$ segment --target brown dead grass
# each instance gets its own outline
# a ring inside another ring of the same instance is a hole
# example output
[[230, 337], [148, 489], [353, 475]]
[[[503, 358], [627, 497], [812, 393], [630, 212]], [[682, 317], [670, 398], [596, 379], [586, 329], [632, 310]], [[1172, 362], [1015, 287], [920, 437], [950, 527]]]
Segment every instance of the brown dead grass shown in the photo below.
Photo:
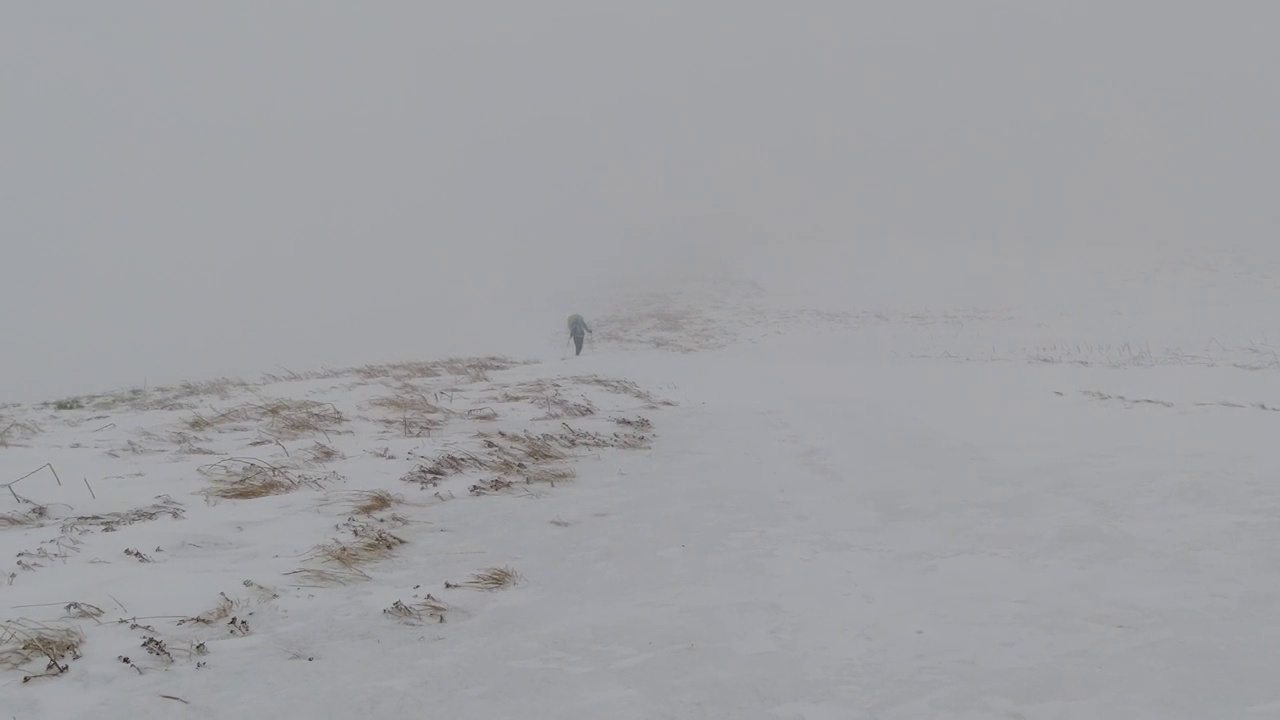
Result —
[[562, 423], [563, 432], [542, 435], [566, 450], [585, 449], [612, 449], [635, 450], [649, 449], [652, 444], [652, 436], [643, 432], [625, 432], [603, 433], [576, 429], [566, 423]]
[[656, 396], [640, 387], [636, 382], [626, 380], [606, 378], [594, 375], [588, 376], [576, 376], [570, 379], [577, 383], [599, 387], [612, 393], [633, 398], [655, 407], [669, 407], [676, 406], [673, 402], [657, 398]]
[[398, 417], [407, 415], [417, 417], [443, 415], [446, 411], [439, 406], [437, 397], [430, 396], [422, 390], [407, 382], [401, 382], [394, 389], [393, 394], [379, 397], [368, 402], [370, 406], [389, 411]]
[[62, 520], [63, 533], [86, 532], [91, 528], [101, 528], [101, 532], [113, 532], [122, 527], [141, 522], [152, 521], [165, 515], [177, 521], [183, 519], [185, 512], [184, 506], [168, 496], [158, 496], [153, 504], [121, 512], [71, 517]]
[[126, 410], [138, 412], [172, 410], [190, 410], [196, 408], [196, 400], [227, 400], [250, 385], [242, 380], [230, 378], [217, 378], [210, 380], [180, 383], [175, 385], [146, 388], [136, 388], [119, 392], [86, 396], [77, 399], [84, 407], [103, 412]]
[[[69, 670], [69, 661], [81, 658], [80, 650], [84, 640], [84, 634], [74, 625], [57, 626], [43, 624], [28, 620], [18, 620], [0, 623], [0, 668], [31, 673], [24, 676], [23, 683], [39, 678], [61, 675]], [[44, 663], [43, 672], [35, 672], [36, 663]]]
[[238, 500], [254, 499], [294, 492], [305, 488], [322, 489], [325, 483], [337, 479], [336, 475], [332, 473], [325, 478], [296, 474], [289, 468], [254, 458], [228, 458], [200, 468], [199, 472], [211, 480], [213, 486], [202, 491], [206, 498], [216, 498]]
[[310, 447], [302, 451], [312, 463], [320, 465], [326, 464], [345, 459], [342, 453], [333, 447], [320, 442], [316, 442]]
[[[633, 450], [650, 448], [652, 437], [644, 432], [616, 432], [607, 434], [576, 429], [566, 423], [561, 423], [562, 432], [553, 433], [510, 433], [503, 431], [476, 434], [482, 446], [477, 453], [456, 450], [440, 454], [428, 464], [420, 464], [401, 479], [424, 488], [436, 488], [445, 478], [471, 471], [479, 471], [493, 475], [470, 485], [469, 492], [475, 496], [511, 491], [518, 485], [548, 484], [552, 486], [573, 478], [575, 474], [569, 463], [575, 453], [584, 450], [617, 449]], [[631, 427], [648, 427], [637, 421], [631, 421]]]
[[274, 398], [251, 403], [244, 403], [211, 415], [195, 414], [186, 420], [187, 429], [196, 432], [204, 432], [214, 430], [244, 430], [255, 429], [277, 440], [290, 440], [322, 434], [327, 442], [331, 442], [329, 433], [346, 422], [346, 418], [333, 404], [301, 399]]
[[398, 618], [403, 621], [415, 623], [425, 622], [429, 618], [434, 618], [436, 623], [445, 623], [446, 612], [451, 608], [447, 605], [428, 593], [424, 598], [411, 603], [405, 603], [399, 600], [395, 601], [391, 606], [383, 610], [384, 614]]
[[37, 505], [25, 512], [14, 511], [0, 514], [0, 529], [7, 528], [26, 528], [43, 526], [48, 520], [48, 507], [41, 505]]
[[567, 394], [568, 388], [562, 383], [549, 380], [539, 380], [509, 386], [491, 399], [498, 403], [529, 403], [543, 409], [545, 414], [541, 419], [579, 418], [594, 415], [597, 411], [596, 405], [584, 396], [571, 397]]
[[559, 393], [554, 394], [548, 395], [534, 402], [540, 405], [545, 401], [546, 415], [536, 418], [540, 420], [587, 417], [593, 415], [597, 412], [597, 408], [585, 395], [578, 398], [571, 398]]
[[234, 616], [240, 604], [238, 601], [233, 600], [223, 592], [219, 592], [220, 599], [216, 605], [211, 609], [193, 617], [181, 619], [176, 624], [180, 626], [194, 624], [210, 626], [220, 623]]
[[639, 416], [635, 418], [618, 417], [609, 419], [615, 424], [631, 428], [639, 432], [650, 432], [653, 428], [651, 421], [646, 418]]
[[301, 568], [284, 574], [296, 578], [295, 587], [306, 587], [319, 588], [350, 585], [369, 580], [370, 576], [361, 570], [354, 569], [314, 568]]
[[289, 371], [283, 374], [269, 374], [263, 376], [264, 382], [279, 382], [338, 378], [352, 376], [368, 381], [390, 378], [400, 381], [450, 376], [467, 378], [474, 381], [487, 381], [489, 373], [530, 363], [502, 357], [490, 356], [467, 358], [449, 358], [431, 361], [409, 361], [381, 364], [373, 364], [349, 368], [298, 372]]
[[[535, 435], [527, 431], [522, 434], [499, 432], [489, 435], [482, 435], [482, 444], [487, 449], [488, 461], [485, 468], [506, 478], [520, 478], [525, 484], [540, 483], [553, 485], [574, 478], [574, 470], [562, 464], [569, 459], [567, 454], [555, 445], [551, 437], [544, 435]], [[480, 494], [473, 487], [472, 494]], [[489, 488], [490, 492], [499, 488]]]
[[439, 477], [443, 477], [461, 472], [467, 469], [485, 467], [484, 460], [467, 451], [447, 452], [439, 455], [427, 466], [419, 466], [426, 474]]
[[32, 572], [55, 564], [64, 564], [71, 556], [79, 554], [84, 543], [73, 537], [59, 536], [47, 540], [41, 541], [35, 550], [22, 550], [16, 553], [17, 560], [16, 564], [21, 570]]
[[504, 403], [528, 402], [545, 409], [546, 413], [541, 419], [559, 419], [585, 417], [596, 414], [597, 407], [591, 400], [579, 394], [575, 396], [570, 394], [572, 385], [582, 385], [600, 388], [614, 394], [632, 398], [642, 402], [649, 408], [672, 407], [675, 403], [658, 397], [632, 381], [591, 375], [569, 377], [559, 381], [541, 380], [506, 386], [493, 400]]
[[493, 567], [485, 569], [473, 574], [470, 580], [460, 583], [446, 583], [446, 588], [467, 588], [491, 591], [513, 586], [524, 579], [518, 572], [509, 567]]
[[242, 585], [255, 593], [256, 597], [234, 599], [225, 592], [219, 592], [219, 600], [212, 608], [195, 616], [183, 618], [177, 621], [177, 626], [196, 625], [209, 627], [218, 626], [228, 626], [231, 633], [245, 635], [249, 634], [249, 623], [245, 618], [253, 614], [251, 608], [278, 599], [281, 595], [274, 589], [249, 580], [244, 580]]
[[444, 427], [450, 418], [458, 414], [443, 407], [440, 402], [450, 400], [447, 395], [436, 392], [429, 392], [417, 387], [408, 381], [400, 381], [394, 386], [391, 394], [379, 397], [369, 401], [368, 405], [386, 412], [376, 420], [387, 428], [392, 428], [402, 433], [407, 437], [419, 437], [425, 434], [429, 436], [434, 431]]
[[349, 505], [352, 513], [371, 516], [405, 503], [403, 496], [379, 489], [380, 490], [364, 490], [346, 491], [334, 494], [334, 496], [327, 504], [334, 502], [343, 502]]
[[197, 455], [213, 455], [218, 453], [200, 445], [199, 443], [208, 442], [208, 438], [202, 437], [191, 433], [180, 431], [170, 432], [167, 438], [168, 442], [174, 445], [178, 446], [178, 452], [182, 454]]
[[397, 548], [408, 543], [405, 540], [369, 522], [351, 519], [338, 526], [344, 536], [316, 546], [304, 557], [304, 563], [311, 563], [313, 567], [304, 567], [289, 573], [318, 586], [339, 584], [343, 585], [369, 579], [362, 567], [392, 557]]

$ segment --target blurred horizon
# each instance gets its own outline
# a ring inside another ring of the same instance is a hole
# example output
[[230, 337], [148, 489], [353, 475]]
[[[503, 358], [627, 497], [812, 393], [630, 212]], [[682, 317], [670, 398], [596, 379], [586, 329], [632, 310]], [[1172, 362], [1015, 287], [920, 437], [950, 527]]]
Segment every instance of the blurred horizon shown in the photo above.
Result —
[[392, 359], [501, 351], [514, 355], [554, 352], [567, 313], [595, 314], [635, 290], [699, 276], [748, 277], [774, 291], [806, 294], [831, 306], [984, 304], [1076, 308], [1095, 295], [1140, 311], [1212, 310], [1240, 298], [1265, 306], [1270, 281], [1208, 288], [1175, 268], [1247, 273], [1280, 260], [1273, 205], [1280, 121], [1280, 52], [1269, 36], [1280, 7], [1267, 3], [929, 1], [886, 4], [738, 2], [603, 4], [581, 0], [483, 4], [228, 1], [200, 6], [124, 0], [113, 3], [9, 3], [0, 8], [0, 234], [4, 239], [4, 400], [35, 401], [117, 387]]

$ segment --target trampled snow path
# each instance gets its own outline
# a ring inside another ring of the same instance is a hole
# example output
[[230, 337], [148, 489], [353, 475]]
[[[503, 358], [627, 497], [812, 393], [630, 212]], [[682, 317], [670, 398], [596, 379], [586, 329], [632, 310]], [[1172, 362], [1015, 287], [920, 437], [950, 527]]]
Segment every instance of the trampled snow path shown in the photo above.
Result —
[[[596, 385], [563, 383], [562, 395], [589, 398], [599, 412], [568, 422], [586, 432], [630, 431], [607, 418], [644, 416], [654, 423], [653, 449], [580, 451], [573, 481], [472, 497], [466, 489], [485, 474], [470, 472], [423, 491], [398, 479], [418, 463], [406, 450], [440, 451], [483, 430], [560, 427], [528, 399], [494, 407], [501, 420], [461, 417], [428, 440], [371, 421], [329, 443], [350, 459], [330, 465], [347, 479], [332, 490], [389, 488], [416, 502], [387, 510], [415, 521], [392, 530], [410, 541], [364, 569], [370, 579], [338, 587], [291, 587], [290, 572], [349, 515], [316, 489], [207, 506], [191, 492], [210, 485], [195, 469], [253, 442], [256, 432], [233, 433], [206, 458], [125, 452], [138, 427], [173, 426], [192, 412], [120, 416], [44, 432], [0, 451], [6, 478], [53, 461], [64, 485], [39, 475], [16, 486], [27, 497], [100, 513], [138, 507], [164, 492], [185, 504], [186, 514], [75, 537], [86, 544], [1, 588], [7, 616], [49, 620], [65, 614], [61, 606], [12, 610], [10, 606], [79, 601], [102, 607], [105, 626], [82, 620], [87, 642], [67, 674], [27, 683], [9, 674], [0, 686], [0, 718], [396, 717], [555, 718], [1176, 718], [1275, 717], [1280, 547], [1273, 414], [1235, 406], [1280, 406], [1280, 390], [1267, 372], [1189, 362], [1126, 370], [1107, 363], [978, 362], [898, 357], [874, 350], [877, 327], [828, 319], [818, 329], [746, 330], [724, 347], [681, 353], [608, 346], [577, 359], [496, 371], [466, 393], [462, 411], [495, 406], [498, 382], [513, 388], [547, 378], [622, 378], [676, 406], [661, 406]], [[385, 387], [332, 378], [291, 384], [293, 397], [323, 398], [353, 416]], [[249, 632], [176, 621], [215, 608], [219, 591], [239, 601]], [[382, 610], [430, 594], [449, 605], [444, 622], [407, 623]], [[523, 581], [494, 592], [444, 586], [493, 565], [516, 568]], [[0, 530], [6, 556], [62, 533], [54, 526]], [[172, 665], [138, 647], [150, 630], [111, 623], [135, 615], [175, 650]], [[1006, 317], [965, 332], [1007, 332], [1008, 348], [1024, 342]], [[116, 452], [111, 475], [138, 467], [144, 478], [103, 480], [104, 448]], [[175, 652], [201, 640], [210, 653], [195, 658]], [[98, 501], [86, 500], [81, 475], [91, 476]], [[122, 554], [126, 547], [146, 552], [152, 564]], [[1165, 400], [1133, 405], [1100, 396]], [[124, 653], [143, 669], [141, 675], [116, 659]], [[284, 442], [296, 454], [316, 440]], [[275, 588], [273, 600], [244, 580]]]

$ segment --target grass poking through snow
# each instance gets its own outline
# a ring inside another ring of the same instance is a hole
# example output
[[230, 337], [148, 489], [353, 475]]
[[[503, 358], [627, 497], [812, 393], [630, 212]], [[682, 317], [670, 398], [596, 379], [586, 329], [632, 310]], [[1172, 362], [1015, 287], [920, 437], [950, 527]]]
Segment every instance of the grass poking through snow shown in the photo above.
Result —
[[[0, 668], [30, 673], [23, 677], [23, 683], [39, 678], [62, 675], [69, 670], [69, 661], [81, 658], [80, 648], [85, 638], [79, 628], [71, 625], [61, 626], [51, 626], [27, 620], [0, 623]], [[36, 666], [43, 662], [43, 671], [36, 672]]]
[[379, 489], [380, 490], [358, 490], [335, 493], [335, 497], [328, 500], [325, 504], [342, 501], [343, 497], [354, 514], [371, 516], [405, 503], [403, 496]]
[[519, 573], [510, 567], [493, 567], [474, 573], [470, 580], [460, 583], [446, 583], [446, 588], [468, 588], [492, 591], [516, 585], [523, 579]]
[[253, 458], [228, 458], [201, 468], [200, 472], [211, 480], [214, 486], [203, 491], [206, 497], [237, 500], [253, 499], [289, 493], [307, 487], [320, 490], [324, 484], [321, 479], [303, 475], [296, 475], [286, 467]]
[[314, 564], [311, 568], [304, 567], [289, 573], [308, 580], [317, 585], [348, 584], [370, 578], [361, 567], [390, 558], [398, 547], [408, 543], [404, 539], [370, 523], [352, 519], [337, 526], [344, 532], [344, 536], [316, 546], [304, 557], [304, 562]]
[[395, 601], [391, 606], [383, 610], [383, 613], [410, 622], [422, 622], [429, 618], [434, 618], [437, 623], [445, 623], [445, 614], [450, 608], [441, 601], [428, 593], [424, 598], [412, 603], [405, 603], [400, 600]]
[[212, 415], [195, 414], [185, 422], [189, 430], [196, 432], [224, 429], [247, 429], [254, 428], [277, 440], [297, 439], [305, 436], [321, 435], [330, 440], [329, 433], [345, 422], [346, 418], [333, 404], [301, 399], [275, 398], [256, 403], [244, 403]]

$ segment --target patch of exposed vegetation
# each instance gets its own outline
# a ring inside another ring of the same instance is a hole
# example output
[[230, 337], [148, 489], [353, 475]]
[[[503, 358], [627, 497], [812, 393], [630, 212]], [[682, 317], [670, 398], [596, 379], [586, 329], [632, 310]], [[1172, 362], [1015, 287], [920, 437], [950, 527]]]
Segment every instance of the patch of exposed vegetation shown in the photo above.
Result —
[[24, 683], [40, 678], [60, 676], [68, 672], [70, 662], [81, 658], [80, 650], [84, 640], [84, 634], [75, 625], [47, 625], [28, 620], [19, 620], [0, 623], [0, 668], [27, 673], [23, 678]]
[[404, 545], [407, 541], [372, 523], [350, 519], [336, 527], [343, 533], [341, 537], [316, 546], [305, 556], [304, 563], [310, 563], [313, 567], [304, 567], [287, 574], [297, 576], [317, 586], [342, 585], [369, 579], [362, 567], [369, 564], [390, 558], [399, 546]]
[[[445, 478], [471, 471], [487, 473], [492, 475], [471, 485], [469, 492], [474, 495], [492, 494], [513, 489], [516, 485], [546, 484], [551, 485], [574, 478], [574, 471], [569, 464], [574, 452], [580, 450], [617, 449], [632, 450], [649, 448], [653, 439], [643, 431], [603, 433], [577, 429], [563, 422], [558, 433], [508, 432], [477, 433], [481, 446], [476, 453], [454, 450], [442, 453], [426, 464], [420, 464], [401, 479], [424, 488], [436, 488]], [[633, 420], [638, 431], [648, 426]]]
[[40, 434], [41, 430], [39, 426], [32, 422], [21, 421], [0, 415], [0, 448], [10, 447], [31, 439]]
[[654, 407], [670, 407], [676, 405], [673, 402], [657, 398], [656, 396], [640, 387], [637, 383], [626, 380], [604, 378], [594, 375], [588, 376], [576, 376], [571, 379], [577, 383], [599, 387], [615, 394], [631, 397]]
[[444, 623], [446, 612], [450, 609], [447, 605], [428, 593], [424, 598], [408, 603], [398, 600], [389, 607], [383, 610], [383, 613], [397, 618], [403, 621], [419, 623], [431, 618], [438, 623]]
[[165, 495], [156, 497], [156, 503], [126, 511], [92, 515], [82, 515], [62, 519], [63, 532], [86, 532], [91, 528], [100, 528], [100, 532], [115, 532], [120, 528], [140, 522], [152, 521], [164, 516], [177, 520], [183, 519], [186, 510], [182, 504]]
[[469, 588], [491, 591], [514, 586], [524, 579], [518, 572], [509, 567], [493, 567], [474, 573], [470, 580], [460, 583], [454, 583], [446, 582], [445, 587], [450, 589], [461, 588]]
[[186, 420], [187, 428], [195, 432], [203, 432], [216, 429], [247, 430], [255, 429], [277, 440], [289, 440], [314, 435], [322, 435], [330, 442], [329, 433], [345, 422], [346, 418], [333, 404], [301, 399], [276, 398], [254, 403], [244, 403], [220, 412], [208, 415], [196, 414]]
[[334, 473], [321, 477], [299, 474], [282, 464], [275, 464], [254, 458], [229, 458], [203, 467], [198, 471], [212, 481], [212, 487], [202, 491], [207, 497], [237, 500], [253, 499], [284, 494], [307, 488], [322, 489], [325, 484], [336, 480], [338, 476]]
[[429, 361], [408, 361], [393, 363], [375, 364], [339, 369], [325, 369], [313, 371], [263, 375], [265, 382], [279, 382], [337, 378], [352, 376], [368, 381], [388, 378], [401, 381], [429, 378], [448, 377], [461, 377], [475, 382], [488, 381], [489, 373], [531, 363], [502, 357], [451, 358]]

